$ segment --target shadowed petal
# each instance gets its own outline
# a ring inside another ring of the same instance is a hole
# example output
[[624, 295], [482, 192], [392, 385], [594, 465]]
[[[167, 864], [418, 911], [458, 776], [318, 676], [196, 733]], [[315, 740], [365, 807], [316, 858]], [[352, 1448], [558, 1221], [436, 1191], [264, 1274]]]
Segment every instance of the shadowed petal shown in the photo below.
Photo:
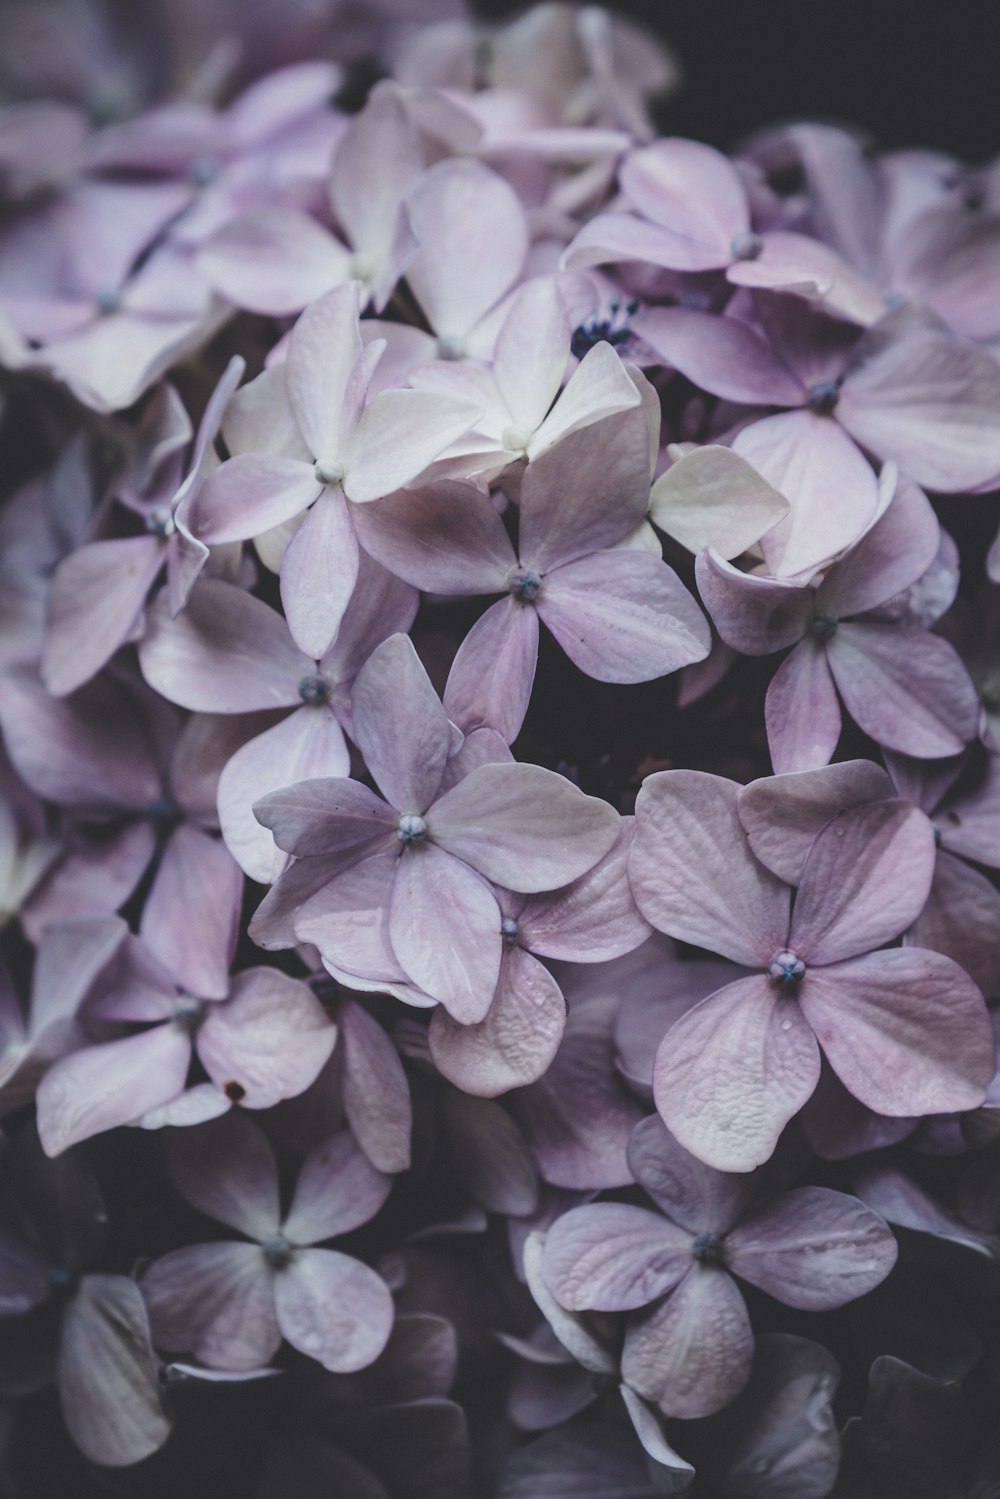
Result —
[[273, 884], [288, 863], [286, 854], [277, 848], [270, 832], [256, 819], [253, 809], [269, 792], [305, 781], [326, 778], [348, 778], [351, 760], [341, 728], [332, 714], [324, 706], [304, 706], [279, 723], [245, 743], [227, 762], [218, 781], [218, 817], [226, 847], [244, 873], [261, 884]]
[[301, 1167], [290, 1209], [282, 1230], [292, 1244], [309, 1245], [347, 1233], [367, 1222], [379, 1211], [389, 1194], [393, 1182], [371, 1164], [347, 1129], [312, 1147]]
[[769, 685], [765, 700], [765, 718], [769, 751], [775, 771], [782, 775], [818, 769], [826, 766], [836, 749], [842, 729], [842, 716], [826, 652], [821, 644], [809, 635], [798, 643], [779, 667]]
[[244, 1116], [232, 1113], [195, 1130], [184, 1130], [170, 1136], [166, 1145], [167, 1163], [172, 1181], [183, 1197], [203, 1214], [263, 1242], [277, 1231], [280, 1219], [276, 1161], [270, 1146], [262, 1132]]
[[191, 1040], [187, 1033], [168, 1023], [124, 1039], [85, 1048], [57, 1062], [42, 1079], [37, 1096], [39, 1134], [47, 1155], [56, 1156], [71, 1145], [109, 1129], [132, 1122], [141, 1115], [172, 1100], [183, 1091], [191, 1057]]
[[657, 1115], [652, 1115], [637, 1126], [630, 1140], [628, 1158], [636, 1179], [671, 1221], [696, 1236], [705, 1232], [727, 1235], [756, 1189], [756, 1182], [748, 1176], [724, 1173], [707, 1166], [680, 1146]]
[[751, 405], [797, 406], [805, 402], [804, 387], [759, 333], [738, 319], [680, 307], [652, 307], [641, 309], [630, 322], [634, 331], [658, 355], [662, 363], [686, 376], [702, 389], [729, 400]]
[[339, 1005], [338, 1014], [343, 1061], [342, 1086], [345, 1113], [356, 1139], [367, 1157], [380, 1172], [395, 1173], [409, 1168], [412, 1115], [409, 1087], [397, 1050], [384, 1029], [360, 1004], [344, 997]]
[[473, 626], [456, 653], [446, 685], [443, 702], [448, 716], [466, 732], [479, 727], [493, 728], [510, 744], [520, 732], [528, 707], [537, 663], [539, 625], [537, 609], [510, 596], [492, 605]]
[[230, 1100], [250, 1109], [270, 1108], [285, 1098], [296, 1097], [312, 1084], [331, 1054], [338, 1034], [310, 987], [272, 968], [255, 968], [239, 974], [233, 980], [230, 999], [226, 1004], [212, 1006], [199, 1030], [196, 1042], [197, 1053], [213, 1082]]
[[988, 998], [1000, 994], [1000, 943], [996, 940], [1000, 927], [1000, 891], [983, 874], [942, 850], [938, 854], [931, 891], [927, 903], [904, 938], [904, 945], [930, 949], [945, 954], [963, 967]]
[[334, 1373], [349, 1373], [367, 1367], [380, 1355], [388, 1340], [394, 1317], [392, 1295], [378, 1275], [359, 1261], [340, 1252], [322, 1249], [305, 1249], [295, 1254], [290, 1264], [274, 1277], [274, 1301], [281, 1332], [290, 1344]]
[[79, 548], [64, 559], [54, 573], [48, 599], [47, 629], [42, 660], [42, 678], [49, 691], [60, 697], [74, 691], [96, 674], [130, 635], [151, 586], [165, 559], [164, 543], [155, 536], [147, 535], [92, 543]]
[[604, 962], [633, 951], [651, 935], [651, 928], [638, 911], [627, 880], [627, 865], [635, 829], [635, 819], [624, 817], [617, 840], [607, 854], [574, 882], [551, 894], [528, 901], [518, 919], [520, 943], [530, 951], [545, 957], [575, 962]]
[[817, 611], [839, 618], [863, 613], [874, 608], [902, 592], [920, 579], [935, 560], [941, 538], [940, 527], [930, 503], [921, 490], [904, 478], [900, 482], [886, 511], [871, 529], [831, 571], [820, 586], [816, 598]]
[[622, 1356], [622, 1377], [631, 1388], [652, 1401], [666, 1414], [689, 1419], [712, 1414], [733, 1400], [749, 1379], [753, 1352], [753, 1336], [742, 1295], [732, 1279], [723, 1270], [694, 1267], [669, 1297], [650, 1313], [630, 1318]]
[[852, 807], [893, 798], [893, 785], [885, 771], [873, 762], [858, 759], [813, 770], [758, 779], [741, 788], [738, 800], [738, 813], [756, 857], [783, 880], [798, 885], [813, 840], [825, 824]]
[[565, 1027], [566, 1005], [557, 982], [535, 958], [517, 946], [505, 954], [495, 995], [485, 1019], [474, 1025], [462, 1025], [453, 1020], [441, 1006], [433, 1011], [428, 1038], [432, 1058], [439, 1071], [458, 1087], [482, 1097], [494, 1097], [516, 1087], [528, 1085], [544, 1074], [556, 1053]]
[[558, 1301], [569, 1310], [624, 1311], [648, 1305], [672, 1289], [693, 1266], [691, 1234], [645, 1208], [619, 1203], [596, 1203], [574, 1209], [557, 1219], [546, 1234], [543, 1264], [544, 1280]]
[[258, 821], [271, 830], [278, 847], [298, 857], [310, 858], [356, 851], [359, 856], [372, 845], [390, 838], [398, 820], [392, 808], [360, 782], [347, 778], [333, 777], [303, 781], [269, 793], [254, 804], [254, 814]]
[[179, 987], [201, 998], [222, 998], [229, 992], [229, 970], [238, 937], [243, 884], [241, 872], [224, 844], [197, 828], [183, 823], [171, 835], [143, 910], [140, 932], [148, 947], [175, 979]]
[[274, 1276], [258, 1244], [219, 1242], [183, 1248], [154, 1261], [143, 1277], [142, 1287], [156, 1344], [171, 1351], [190, 1353], [210, 1368], [238, 1370], [257, 1369], [269, 1363], [282, 1339], [275, 1312]]
[[811, 613], [812, 596], [809, 590], [789, 582], [742, 573], [713, 551], [699, 553], [696, 565], [696, 576], [699, 593], [722, 639], [743, 655], [765, 655], [796, 643], [805, 635]]
[[931, 887], [935, 857], [933, 828], [928, 818], [910, 803], [896, 799], [847, 809], [819, 832], [807, 857], [794, 907], [788, 946], [808, 965], [825, 965], [868, 952], [889, 942], [916, 919], [925, 903]]
[[125, 1276], [86, 1275], [65, 1310], [57, 1358], [56, 1379], [64, 1418], [72, 1439], [91, 1462], [116, 1468], [138, 1463], [159, 1449], [169, 1437], [172, 1423], [164, 1407], [156, 1355], [151, 1346], [148, 1316], [138, 1284]]
[[483, 1019], [492, 1001], [499, 973], [502, 947], [500, 910], [488, 884], [462, 861], [430, 843], [405, 853], [398, 862], [390, 900], [389, 933], [394, 953], [410, 980], [444, 1005], [457, 1021], [470, 1024]]
[[451, 481], [390, 494], [372, 504], [359, 507], [356, 518], [357, 533], [366, 551], [399, 577], [420, 588], [443, 594], [491, 593], [505, 590], [507, 578], [516, 565], [516, 556], [500, 516], [490, 500], [467, 485]]
[[660, 1115], [678, 1141], [696, 1157], [721, 1171], [748, 1171], [769, 1159], [784, 1126], [813, 1093], [820, 1073], [820, 1056], [815, 1037], [795, 1001], [782, 997], [770, 979], [756, 976], [735, 982], [707, 998], [671, 1026], [658, 1051], [654, 1071], [654, 1095]]
[[726, 1238], [726, 1263], [732, 1273], [769, 1293], [784, 1304], [811, 1311], [830, 1310], [866, 1294], [885, 1279], [896, 1262], [897, 1242], [882, 1218], [853, 1197], [814, 1185], [791, 1190], [742, 1221]]
[[[374, 780], [389, 803], [401, 813], [422, 814], [433, 800], [452, 746], [450, 723], [408, 636], [401, 634], [392, 635], [374, 651], [358, 675], [352, 695], [353, 734]], [[399, 735], [399, 724], [407, 725], [406, 737]]]
[[912, 1116], [977, 1108], [994, 1073], [994, 1046], [988, 1014], [978, 989], [959, 966], [940, 954], [905, 947], [856, 958], [824, 970], [808, 970], [800, 987], [800, 1006], [832, 1066], [852, 1095], [881, 1115]]
[[490, 764], [479, 766], [432, 805], [427, 822], [434, 842], [493, 881], [509, 889], [526, 892], [558, 888], [581, 875], [607, 853], [619, 835], [620, 819], [607, 802], [585, 795], [563, 777], [540, 766], [525, 764]]
[[791, 891], [753, 857], [737, 813], [738, 784], [700, 771], [679, 770], [655, 773], [645, 779], [636, 801], [636, 831], [628, 869], [631, 890], [643, 915], [659, 930], [752, 967], [764, 966], [786, 944]]
[[212, 546], [259, 536], [290, 520], [313, 503], [322, 489], [310, 465], [298, 459], [264, 453], [246, 453], [230, 458], [208, 477], [186, 516], [189, 530], [196, 540]]
[[537, 603], [538, 613], [570, 658], [584, 672], [600, 681], [623, 682], [650, 681], [707, 657], [711, 641], [708, 624], [695, 601], [670, 567], [651, 553], [636, 550], [603, 551], [559, 567], [546, 575]]
[[940, 637], [920, 628], [871, 622], [852, 622], [840, 625], [827, 645], [828, 660], [839, 692], [849, 713], [863, 730], [884, 746], [918, 758], [940, 758], [959, 753], [977, 732], [979, 706], [975, 688], [954, 648]]
[[240, 588], [220, 580], [204, 578], [196, 586], [186, 609], [175, 619], [170, 618], [167, 597], [161, 592], [150, 611], [148, 630], [140, 646], [140, 664], [147, 682], [171, 701], [199, 712], [240, 713], [261, 709], [296, 706], [301, 702], [298, 686], [303, 677], [315, 672], [315, 662], [295, 646], [282, 615]]

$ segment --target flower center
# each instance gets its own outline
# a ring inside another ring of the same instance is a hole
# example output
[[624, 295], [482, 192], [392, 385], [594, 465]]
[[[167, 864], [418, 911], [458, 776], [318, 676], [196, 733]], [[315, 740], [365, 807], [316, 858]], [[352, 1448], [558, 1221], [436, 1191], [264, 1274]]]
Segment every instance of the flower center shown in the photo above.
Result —
[[692, 1255], [697, 1262], [704, 1265], [721, 1266], [725, 1265], [725, 1246], [722, 1237], [712, 1232], [704, 1232], [696, 1237], [692, 1244]]
[[830, 414], [836, 406], [839, 399], [839, 387], [837, 382], [831, 380], [817, 382], [809, 386], [807, 393], [808, 408], [818, 414]]
[[507, 426], [501, 436], [501, 444], [507, 450], [517, 452], [523, 452], [527, 447], [532, 435], [530, 431], [514, 426]]
[[157, 506], [145, 517], [145, 529], [151, 534], [163, 539], [170, 537], [176, 529], [171, 511], [166, 506]]
[[173, 1022], [179, 1029], [192, 1031], [198, 1023], [203, 1013], [203, 1002], [196, 997], [186, 994], [182, 994], [174, 1001], [172, 1013]]
[[820, 643], [824, 643], [832, 638], [838, 627], [838, 617], [825, 613], [819, 613], [814, 616], [811, 627], [811, 633]]
[[317, 482], [325, 486], [330, 486], [340, 484], [344, 477], [344, 471], [341, 465], [333, 459], [317, 459], [314, 463], [313, 468], [314, 476]]
[[617, 349], [627, 345], [631, 336], [628, 318], [635, 313], [639, 305], [637, 299], [630, 299], [623, 303], [617, 300], [611, 302], [606, 317], [595, 316], [575, 329], [571, 339], [571, 353], [576, 359], [581, 359], [600, 342], [607, 342]]
[[519, 937], [519, 924], [516, 918], [510, 917], [504, 917], [501, 923], [501, 933], [504, 944], [508, 946], [515, 946]]
[[96, 309], [99, 315], [106, 316], [118, 311], [121, 305], [121, 294], [115, 286], [108, 285], [99, 288], [95, 296]]
[[283, 1234], [279, 1232], [261, 1246], [265, 1260], [270, 1267], [276, 1269], [282, 1269], [286, 1267], [292, 1258], [292, 1248]]
[[730, 251], [736, 261], [755, 261], [761, 254], [764, 247], [762, 239], [755, 233], [748, 231], [743, 231], [732, 238], [730, 245]]
[[465, 343], [461, 338], [452, 336], [442, 336], [437, 339], [437, 355], [439, 359], [452, 362], [462, 360], [465, 356]]
[[328, 704], [331, 693], [331, 683], [322, 673], [311, 673], [303, 677], [298, 684], [298, 692], [303, 703], [310, 706], [322, 706]]
[[806, 970], [806, 965], [795, 953], [789, 950], [781, 950], [773, 957], [769, 966], [769, 976], [783, 986], [794, 987], [798, 985]]
[[425, 839], [428, 831], [425, 819], [417, 814], [402, 814], [399, 819], [396, 832], [397, 839], [404, 845], [421, 842]]
[[365, 283], [370, 283], [374, 276], [375, 265], [372, 256], [363, 252], [357, 252], [352, 255], [349, 265], [349, 273], [351, 277]]
[[521, 602], [530, 603], [536, 600], [541, 589], [542, 580], [539, 574], [529, 569], [523, 568], [517, 568], [510, 573], [507, 582], [508, 590], [511, 596]]
[[219, 158], [213, 155], [207, 154], [195, 158], [191, 163], [188, 172], [189, 180], [193, 186], [203, 187], [208, 185], [218, 176], [221, 166]]

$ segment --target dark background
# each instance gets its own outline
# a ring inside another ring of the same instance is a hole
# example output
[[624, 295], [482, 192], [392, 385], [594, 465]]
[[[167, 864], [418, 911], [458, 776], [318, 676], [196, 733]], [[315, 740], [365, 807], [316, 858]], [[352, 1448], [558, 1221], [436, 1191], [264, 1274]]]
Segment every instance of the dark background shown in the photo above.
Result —
[[[1000, 3], [996, 0], [924, 0], [922, 5], [901, 0], [665, 0], [652, 4], [610, 0], [608, 8], [642, 23], [672, 45], [684, 71], [684, 84], [660, 116], [661, 128], [725, 148], [753, 129], [789, 117], [836, 120], [862, 125], [880, 147], [931, 146], [977, 164], [1000, 154]], [[480, 0], [475, 9], [489, 16], [513, 15], [525, 7], [496, 0]]]

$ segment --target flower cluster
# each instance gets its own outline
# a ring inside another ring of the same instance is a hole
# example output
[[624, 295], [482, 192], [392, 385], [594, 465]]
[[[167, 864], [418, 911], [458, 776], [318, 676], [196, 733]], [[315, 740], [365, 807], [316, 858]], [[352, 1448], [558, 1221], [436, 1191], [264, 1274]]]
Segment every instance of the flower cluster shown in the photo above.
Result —
[[848, 129], [800, 122], [765, 130], [733, 154], [658, 132], [649, 108], [677, 82], [671, 55], [603, 9], [545, 3], [502, 27], [471, 22], [443, 4], [410, 26], [396, 10], [335, 6], [138, 6], [165, 59], [157, 71], [85, 0], [54, 31], [18, 3], [1, 18], [0, 122], [0, 443], [7, 458], [0, 526], [0, 1481], [19, 1493], [349, 1494], [374, 1499], [681, 1494], [707, 1499], [814, 1499], [994, 1493], [1000, 1469], [988, 1437], [1000, 1252], [1000, 1035], [987, 1004], [1000, 998], [1000, 539], [1000, 176], [921, 151], [871, 152]]

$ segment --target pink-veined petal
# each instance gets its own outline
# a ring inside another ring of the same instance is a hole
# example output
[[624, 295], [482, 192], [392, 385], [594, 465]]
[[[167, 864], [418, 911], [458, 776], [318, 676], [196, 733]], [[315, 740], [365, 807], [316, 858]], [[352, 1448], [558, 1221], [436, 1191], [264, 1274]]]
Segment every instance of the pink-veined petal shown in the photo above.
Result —
[[492, 605], [473, 626], [456, 653], [444, 692], [443, 705], [450, 719], [467, 733], [483, 726], [495, 730], [509, 744], [519, 735], [527, 711], [537, 663], [539, 625], [537, 609], [510, 596]]
[[392, 1327], [394, 1311], [391, 1293], [379, 1276], [360, 1261], [333, 1250], [307, 1249], [296, 1252], [290, 1264], [274, 1277], [274, 1300], [278, 1322], [285, 1339], [301, 1352], [314, 1359], [331, 1372], [347, 1374], [369, 1366], [384, 1349]]
[[894, 797], [892, 782], [882, 767], [871, 761], [858, 759], [797, 773], [765, 777], [751, 782], [739, 792], [738, 813], [755, 855], [780, 878], [797, 886], [814, 838], [825, 824], [850, 808]]
[[240, 1113], [231, 1113], [198, 1129], [170, 1134], [166, 1147], [167, 1166], [174, 1185], [187, 1202], [207, 1216], [262, 1243], [277, 1232], [280, 1222], [277, 1167], [271, 1146], [260, 1129]]
[[656, 1114], [642, 1121], [632, 1134], [628, 1151], [629, 1161], [636, 1179], [670, 1221], [694, 1236], [704, 1233], [727, 1235], [738, 1220], [756, 1189], [756, 1182], [751, 1176], [720, 1172], [707, 1165], [680, 1146]]
[[[352, 695], [353, 735], [365, 758], [370, 773], [389, 803], [402, 813], [423, 814], [435, 796], [451, 747], [451, 729], [443, 708], [407, 635], [397, 634], [389, 637], [374, 651], [358, 675]], [[406, 724], [406, 737], [399, 735], [399, 724]]]
[[266, 1366], [278, 1349], [281, 1337], [275, 1311], [274, 1276], [258, 1244], [222, 1242], [197, 1245], [173, 1251], [155, 1261], [145, 1273], [141, 1285], [156, 1343], [167, 1350], [193, 1354], [203, 1365], [216, 1369], [245, 1370]]
[[140, 932], [151, 952], [163, 963], [181, 988], [201, 998], [222, 998], [229, 992], [229, 970], [238, 937], [243, 884], [240, 870], [225, 845], [198, 828], [184, 824], [174, 830], [164, 850], [158, 870], [143, 910]]
[[187, 514], [187, 525], [195, 540], [211, 545], [257, 537], [292, 519], [315, 500], [321, 488], [311, 466], [297, 458], [263, 452], [238, 454], [225, 462], [207, 478]]
[[745, 1385], [751, 1373], [753, 1337], [745, 1304], [737, 1286], [725, 1270], [696, 1266], [662, 1304], [651, 1312], [630, 1318], [622, 1356], [622, 1377], [631, 1388], [656, 1403], [665, 1414], [688, 1419], [709, 1415], [729, 1404]]
[[310, 1245], [348, 1233], [366, 1223], [380, 1210], [391, 1190], [392, 1180], [373, 1166], [359, 1147], [349, 1130], [341, 1130], [311, 1148], [301, 1167], [289, 1211], [281, 1230], [290, 1242], [297, 1245]]
[[300, 1094], [313, 1083], [334, 1049], [338, 1031], [309, 987], [273, 968], [254, 968], [236, 975], [228, 1003], [212, 1006], [197, 1033], [196, 1052], [213, 1082], [230, 1101], [249, 1109], [265, 1109]]
[[570, 1310], [624, 1311], [646, 1306], [674, 1288], [693, 1265], [691, 1233], [646, 1208], [620, 1203], [596, 1203], [576, 1208], [558, 1218], [546, 1233], [543, 1266], [544, 1280], [561, 1305]]
[[129, 637], [150, 588], [165, 559], [164, 545], [157, 537], [150, 535], [90, 543], [69, 554], [55, 571], [49, 593], [46, 637], [42, 659], [42, 677], [48, 690], [59, 697], [71, 693], [91, 678]]
[[191, 1039], [186, 1033], [169, 1023], [121, 1040], [88, 1047], [58, 1061], [43, 1078], [37, 1093], [39, 1135], [47, 1155], [56, 1156], [71, 1145], [102, 1132], [131, 1122], [142, 1114], [173, 1099], [183, 1091], [191, 1056]]
[[459, 1022], [472, 1023], [483, 1019], [493, 999], [499, 973], [502, 947], [500, 910], [488, 884], [466, 864], [432, 844], [408, 850], [399, 860], [390, 900], [389, 933], [395, 955], [411, 981], [442, 1003]]
[[811, 636], [806, 636], [793, 649], [779, 667], [769, 685], [765, 700], [765, 723], [771, 760], [776, 773], [782, 775], [816, 770], [826, 766], [834, 754], [842, 730], [842, 716], [832, 675], [824, 647]]

